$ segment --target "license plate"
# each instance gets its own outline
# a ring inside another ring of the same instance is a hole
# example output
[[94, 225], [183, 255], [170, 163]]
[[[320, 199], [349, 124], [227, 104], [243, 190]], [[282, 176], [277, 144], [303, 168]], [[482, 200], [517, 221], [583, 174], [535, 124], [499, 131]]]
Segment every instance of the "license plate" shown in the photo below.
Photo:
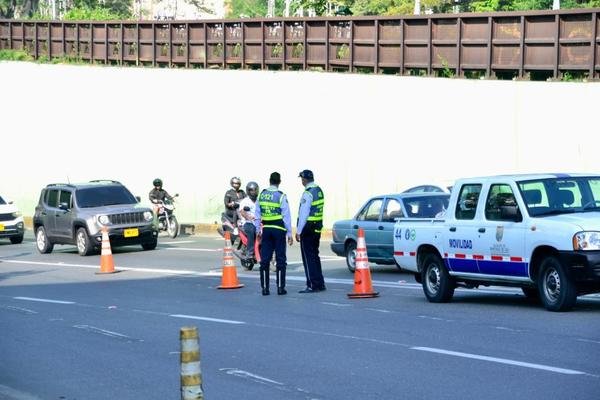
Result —
[[135, 237], [139, 236], [139, 232], [138, 228], [132, 228], [130, 229], [125, 229], [123, 235], [124, 233], [124, 237]]
[[2, 224], [0, 224], [0, 231], [4, 231], [5, 230], [5, 226]]

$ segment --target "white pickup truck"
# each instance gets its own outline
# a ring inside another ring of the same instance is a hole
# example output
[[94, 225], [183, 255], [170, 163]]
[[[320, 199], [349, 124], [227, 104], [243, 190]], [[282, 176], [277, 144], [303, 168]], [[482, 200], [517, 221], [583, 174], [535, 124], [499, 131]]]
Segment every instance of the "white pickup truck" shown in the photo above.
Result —
[[500, 285], [521, 287], [527, 297], [538, 297], [549, 311], [564, 311], [573, 307], [579, 295], [600, 292], [600, 175], [568, 174], [533, 174], [529, 175], [511, 175], [463, 179], [458, 180], [453, 187], [448, 209], [433, 219], [398, 219], [394, 227], [394, 259], [402, 268], [414, 272], [417, 281], [421, 283], [427, 299], [432, 302], [449, 302], [458, 286], [473, 288], [482, 285]]

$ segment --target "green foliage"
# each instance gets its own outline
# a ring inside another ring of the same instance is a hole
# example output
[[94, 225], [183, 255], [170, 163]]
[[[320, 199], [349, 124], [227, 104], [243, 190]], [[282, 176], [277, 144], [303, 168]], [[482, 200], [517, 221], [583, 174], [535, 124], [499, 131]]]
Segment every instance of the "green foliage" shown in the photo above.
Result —
[[31, 61], [34, 59], [33, 58], [30, 54], [25, 51], [21, 50], [8, 50], [4, 49], [6, 50], [0, 50], [0, 60], [13, 61]]
[[350, 54], [350, 49], [348, 45], [346, 44], [341, 44], [343, 45], [337, 47], [336, 56], [337, 59], [342, 60], [348, 59], [348, 58]]
[[449, 78], [453, 78], [455, 75], [455, 70], [450, 68], [447, 59], [439, 55], [438, 54], [438, 59], [440, 60], [442, 67], [442, 68], [439, 72], [438, 76], [443, 77]]
[[283, 52], [283, 47], [281, 43], [277, 43], [276, 45], [271, 48], [271, 57], [274, 58], [280, 58]]
[[63, 20], [115, 20], [126, 19], [131, 16], [128, 14], [122, 14], [118, 12], [115, 12], [107, 8], [102, 8], [98, 7], [93, 9], [87, 8], [72, 8], [64, 15]]
[[[267, 13], [267, 0], [226, 0], [227, 7], [226, 8], [228, 11], [226, 17], [229, 18], [246, 18], [265, 17]], [[285, 0], [275, 0], [275, 16], [282, 16], [285, 8]]]

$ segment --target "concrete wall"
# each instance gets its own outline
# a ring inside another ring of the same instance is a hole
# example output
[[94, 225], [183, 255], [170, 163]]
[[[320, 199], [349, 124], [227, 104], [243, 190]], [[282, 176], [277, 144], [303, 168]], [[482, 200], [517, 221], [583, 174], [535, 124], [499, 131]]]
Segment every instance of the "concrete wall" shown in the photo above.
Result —
[[272, 170], [282, 173], [281, 189], [289, 195], [294, 221], [302, 189], [298, 172], [306, 167], [313, 170], [326, 195], [326, 227], [337, 219], [351, 216], [368, 197], [376, 194], [399, 191], [414, 185], [429, 183], [449, 185], [458, 177], [519, 172], [600, 172], [598, 114], [600, 83], [562, 83], [494, 81], [295, 72], [152, 69], [46, 65], [0, 62], [1, 160], [0, 194], [14, 199], [25, 215], [31, 215], [41, 189], [46, 183], [109, 178], [119, 180], [145, 199], [155, 177], [163, 178], [167, 191], [180, 193], [178, 216], [182, 222], [210, 223], [218, 219], [231, 175], [240, 176], [244, 184], [253, 179], [264, 187]]

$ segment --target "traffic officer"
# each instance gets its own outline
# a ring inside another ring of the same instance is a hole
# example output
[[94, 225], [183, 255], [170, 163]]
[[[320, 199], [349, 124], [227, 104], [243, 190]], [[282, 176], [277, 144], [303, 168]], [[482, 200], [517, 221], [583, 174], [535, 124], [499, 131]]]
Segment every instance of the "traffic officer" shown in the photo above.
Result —
[[300, 242], [302, 258], [306, 277], [306, 288], [298, 293], [311, 293], [326, 290], [319, 254], [319, 249], [321, 233], [323, 224], [324, 194], [320, 187], [314, 183], [314, 178], [312, 170], [302, 170], [299, 175], [305, 190], [301, 196], [296, 235], [296, 240]]
[[277, 291], [278, 295], [283, 295], [287, 294], [285, 287], [285, 280], [287, 260], [286, 255], [286, 235], [289, 246], [293, 244], [291, 224], [291, 215], [289, 206], [286, 195], [278, 189], [281, 180], [279, 172], [272, 172], [269, 179], [270, 186], [262, 191], [258, 198], [258, 205], [255, 210], [255, 216], [254, 223], [259, 238], [261, 238], [261, 245], [260, 254], [261, 258], [260, 267], [260, 275], [262, 295], [269, 295], [269, 265], [273, 255], [273, 251], [275, 251], [277, 281]]

